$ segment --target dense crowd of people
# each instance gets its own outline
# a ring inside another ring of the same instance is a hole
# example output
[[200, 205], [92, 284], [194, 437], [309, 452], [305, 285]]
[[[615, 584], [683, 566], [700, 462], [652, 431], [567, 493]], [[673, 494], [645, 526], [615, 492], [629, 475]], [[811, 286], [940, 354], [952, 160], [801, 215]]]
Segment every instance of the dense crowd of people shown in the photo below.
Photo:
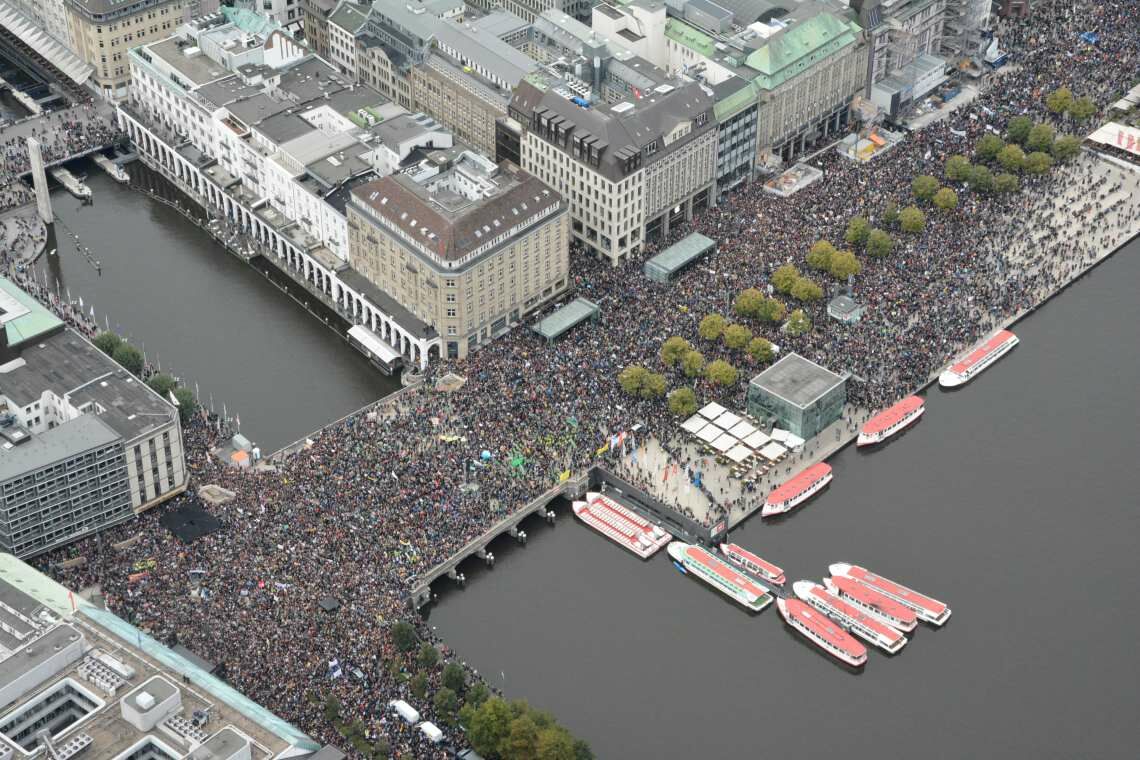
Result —
[[[708, 313], [732, 316], [732, 299], [746, 287], [766, 288], [771, 272], [789, 260], [802, 268], [808, 247], [821, 238], [840, 244], [849, 218], [862, 214], [878, 225], [887, 201], [908, 205], [911, 179], [920, 174], [940, 175], [949, 155], [970, 153], [975, 139], [1017, 115], [1057, 121], [1042, 105], [1044, 94], [1064, 84], [1102, 104], [1135, 77], [1139, 56], [1140, 6], [1130, 0], [1034, 5], [1034, 16], [1002, 30], [1014, 67], [969, 106], [914, 134], [877, 160], [861, 165], [828, 152], [815, 161], [825, 178], [787, 199], [772, 196], [754, 182], [673, 232], [672, 240], [696, 229], [718, 241], [718, 252], [665, 285], [643, 278], [640, 259], [619, 266], [575, 257], [571, 293], [599, 304], [603, 318], [570, 332], [551, 347], [521, 329], [479, 350], [463, 362], [444, 363], [392, 403], [329, 428], [271, 470], [240, 471], [224, 467], [207, 453], [226, 433], [216, 419], [197, 419], [185, 429], [191, 492], [112, 531], [100, 542], [87, 539], [43, 558], [40, 563], [71, 588], [99, 584], [110, 608], [166, 642], [176, 641], [221, 664], [230, 683], [321, 740], [341, 743], [322, 711], [322, 699], [333, 693], [372, 737], [385, 736], [395, 754], [437, 758], [441, 751], [387, 713], [387, 700], [401, 697], [444, 726], [450, 721], [412, 693], [389, 634], [391, 622], [410, 617], [408, 595], [416, 578], [502, 517], [557, 482], [560, 473], [585, 467], [610, 434], [642, 423], [645, 433], [670, 438], [677, 426], [661, 400], [636, 400], [620, 390], [615, 376], [630, 363], [660, 368], [660, 342], [675, 334], [699, 344], [709, 360], [722, 356], [741, 367], [741, 356], [697, 339], [697, 323]], [[1066, 233], [1068, 224], [1114, 192], [1100, 185], [1093, 161], [1083, 158], [1048, 176], [1026, 179], [1024, 191], [1004, 198], [961, 190], [956, 210], [929, 213], [922, 235], [895, 234], [896, 249], [882, 260], [864, 260], [854, 295], [869, 308], [859, 324], [842, 326], [825, 318], [825, 301], [805, 306], [817, 328], [796, 338], [756, 324], [751, 327], [785, 348], [862, 378], [848, 388], [851, 402], [866, 409], [888, 404], [926, 382], [931, 373], [997, 323], [1029, 307], [1083, 266], [1114, 230], [1101, 227], [1075, 244]], [[194, 489], [211, 482], [232, 490], [237, 498], [211, 509], [224, 528], [189, 545], [181, 544], [159, 525], [159, 514], [195, 498]], [[744, 382], [720, 392], [701, 381], [697, 397], [742, 408]], [[1133, 202], [1113, 209], [1116, 232], [1140, 218]], [[458, 390], [437, 392], [434, 380], [449, 371], [467, 378]], [[1056, 199], [1074, 189], [1088, 199], [1060, 217]], [[145, 577], [131, 580], [133, 562], [153, 559]], [[326, 595], [340, 600], [340, 609], [326, 614], [317, 604]], [[139, 541], [121, 554], [109, 546], [131, 535]], [[1101, 36], [1095, 47], [1079, 41], [1078, 34], [1093, 29]], [[60, 569], [59, 560], [86, 556], [83, 567]], [[343, 664], [345, 676], [329, 677], [331, 659]]]

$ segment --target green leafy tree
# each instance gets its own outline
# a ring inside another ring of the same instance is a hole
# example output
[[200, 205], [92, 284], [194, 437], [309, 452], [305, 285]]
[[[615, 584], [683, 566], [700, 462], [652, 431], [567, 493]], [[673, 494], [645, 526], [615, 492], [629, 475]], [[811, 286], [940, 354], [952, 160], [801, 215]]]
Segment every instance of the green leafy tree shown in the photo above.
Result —
[[996, 176], [994, 180], [994, 186], [996, 191], [1003, 194], [1017, 192], [1020, 187], [1020, 182], [1017, 176], [1007, 173], [1003, 173]]
[[888, 199], [884, 205], [882, 213], [882, 221], [887, 227], [892, 226], [897, 223], [899, 215], [899, 207], [896, 201], [892, 199]]
[[667, 400], [667, 405], [670, 412], [680, 417], [687, 417], [695, 413], [698, 407], [696, 397], [693, 390], [686, 387], [676, 389], [669, 393]]
[[744, 348], [752, 338], [752, 331], [742, 325], [734, 324], [728, 326], [724, 331], [723, 336], [724, 344], [730, 349], [735, 350], [739, 350]]
[[978, 159], [985, 162], [992, 162], [1005, 146], [1005, 142], [998, 136], [988, 132], [981, 137], [975, 145], [975, 154]]
[[771, 361], [774, 355], [774, 348], [770, 341], [762, 337], [755, 337], [749, 342], [747, 351], [750, 357], [755, 361], [759, 363], [767, 363]]
[[662, 362], [667, 366], [673, 366], [677, 364], [685, 352], [691, 349], [689, 342], [683, 338], [678, 336], [673, 336], [664, 341], [661, 348], [660, 355]]
[[664, 394], [666, 382], [662, 375], [654, 373], [639, 365], [632, 365], [622, 370], [618, 377], [619, 384], [626, 393], [644, 398], [655, 398]]
[[114, 333], [105, 331], [98, 334], [93, 340], [93, 344], [102, 351], [109, 356], [113, 356], [115, 349], [122, 343], [122, 339]]
[[1080, 140], [1075, 137], [1068, 135], [1062, 135], [1055, 140], [1052, 146], [1051, 151], [1053, 156], [1057, 161], [1062, 162], [1068, 161], [1074, 157], [1079, 153], [1081, 144]]
[[791, 288], [800, 277], [800, 273], [796, 267], [789, 263], [781, 266], [774, 271], [771, 277], [771, 282], [773, 286], [778, 292], [786, 293], [790, 292]]
[[710, 314], [703, 318], [698, 327], [698, 335], [703, 339], [709, 341], [714, 341], [719, 339], [726, 325], [726, 320], [721, 316], [717, 314]]
[[169, 375], [165, 373], [157, 373], [147, 380], [147, 385], [159, 395], [166, 399], [168, 394], [177, 386], [177, 382]]
[[1033, 152], [1045, 152], [1050, 151], [1055, 137], [1055, 132], [1052, 126], [1047, 124], [1037, 124], [1031, 130], [1025, 144], [1027, 150]]
[[830, 265], [828, 270], [832, 277], [841, 281], [845, 280], [850, 276], [858, 274], [861, 270], [861, 264], [853, 252], [849, 251], [838, 251], [831, 259]]
[[1061, 114], [1068, 111], [1073, 102], [1073, 95], [1070, 89], [1066, 87], [1061, 87], [1047, 94], [1045, 101], [1046, 106], [1050, 112], [1057, 114]]
[[181, 422], [184, 426], [190, 423], [198, 408], [198, 404], [197, 400], [189, 389], [182, 387], [177, 387], [172, 392], [174, 397], [178, 403], [178, 409]]
[[126, 343], [122, 343], [113, 351], [112, 358], [129, 372], [137, 376], [140, 375], [143, 369], [144, 361], [142, 353], [134, 347]]
[[391, 631], [392, 639], [398, 651], [406, 653], [411, 651], [415, 646], [417, 642], [417, 636], [414, 627], [410, 624], [404, 621], [399, 621], [393, 625]]
[[900, 212], [900, 226], [902, 231], [913, 234], [919, 233], [924, 229], [925, 223], [925, 216], [922, 211], [915, 207], [911, 206], [904, 209]]
[[826, 271], [830, 266], [831, 259], [837, 252], [834, 246], [829, 241], [821, 240], [814, 243], [805, 258], [806, 262], [809, 267], [818, 271]]
[[1021, 171], [1024, 165], [1025, 155], [1024, 151], [1016, 145], [1010, 144], [1005, 147], [998, 155], [998, 162], [1006, 172], [1015, 173]]
[[743, 317], [753, 318], [757, 317], [764, 300], [764, 295], [757, 289], [751, 287], [740, 292], [734, 301], [733, 307], [736, 314]]
[[508, 737], [513, 716], [509, 705], [500, 698], [492, 697], [483, 702], [474, 712], [468, 724], [468, 739], [477, 753], [485, 757], [492, 757], [498, 754], [501, 746]]
[[659, 398], [665, 395], [667, 386], [666, 379], [663, 375], [656, 373], [650, 373], [646, 380], [645, 386], [642, 390], [641, 396], [648, 399]]
[[879, 258], [884, 257], [889, 254], [893, 247], [893, 241], [889, 233], [879, 229], [875, 229], [869, 234], [866, 249], [867, 253], [872, 256]]
[[420, 667], [425, 670], [429, 670], [435, 667], [438, 663], [440, 658], [438, 650], [430, 644], [424, 643], [420, 649], [417, 660]]
[[1020, 116], [1012, 118], [1007, 126], [1007, 135], [1011, 143], [1024, 144], [1028, 137], [1030, 132], [1034, 125], [1031, 119], [1025, 116]]
[[475, 708], [479, 707], [491, 696], [488, 688], [482, 681], [478, 680], [467, 689], [465, 704], [471, 705]]
[[574, 745], [575, 755], [575, 760], [595, 760], [595, 756], [592, 750], [586, 741], [582, 739], [575, 739]]
[[334, 695], [329, 695], [326, 699], [324, 705], [324, 713], [325, 719], [331, 723], [337, 722], [340, 718], [342, 711], [342, 706], [339, 700]]
[[539, 729], [536, 746], [538, 760], [577, 760], [575, 751], [573, 738], [566, 729], [555, 726]]
[[1084, 122], [1093, 116], [1097, 111], [1097, 107], [1094, 101], [1087, 97], [1082, 97], [1073, 101], [1068, 111], [1070, 116], [1077, 122]]
[[458, 664], [454, 662], [449, 662], [445, 666], [442, 672], [441, 679], [441, 683], [446, 687], [458, 694], [464, 691], [466, 684], [466, 676], [463, 668]]
[[974, 165], [971, 169], [968, 180], [971, 189], [980, 193], [989, 193], [993, 188], [993, 173], [987, 166], [979, 165]]
[[812, 323], [802, 309], [795, 309], [789, 316], [786, 326], [786, 330], [789, 335], [796, 336], [802, 335], [812, 330]]
[[941, 185], [936, 178], [930, 175], [921, 175], [912, 180], [912, 191], [915, 198], [920, 201], [930, 201]]
[[705, 358], [699, 351], [692, 350], [683, 355], [681, 362], [682, 370], [687, 377], [697, 377], [704, 373], [705, 362]]
[[845, 239], [848, 244], [853, 245], [860, 246], [864, 245], [870, 232], [871, 228], [870, 224], [866, 218], [861, 216], [855, 216], [850, 219], [845, 234]]
[[707, 378], [715, 384], [724, 387], [734, 385], [737, 381], [738, 377], [738, 373], [735, 367], [723, 360], [716, 360], [708, 364], [705, 374]]
[[791, 293], [792, 297], [801, 302], [813, 302], [823, 298], [823, 291], [821, 287], [813, 281], [805, 277], [800, 277], [793, 287]]
[[1044, 174], [1051, 168], [1053, 161], [1052, 157], [1048, 154], [1043, 152], [1036, 151], [1031, 153], [1026, 157], [1025, 164], [1025, 171], [1031, 174]]
[[972, 166], [969, 160], [965, 156], [959, 155], [953, 155], [947, 161], [945, 167], [945, 172], [947, 179], [957, 182], [962, 181], [967, 181]]
[[956, 192], [950, 188], [946, 187], [939, 190], [934, 197], [933, 202], [936, 207], [941, 210], [951, 210], [957, 207], [958, 203], [958, 198]]
[[537, 760], [537, 749], [538, 729], [530, 715], [524, 714], [511, 721], [507, 738], [500, 746], [500, 755], [511, 760]]
[[457, 693], [453, 689], [446, 687], [441, 687], [436, 693], [433, 699], [433, 704], [437, 713], [446, 719], [449, 723], [453, 721], [459, 708]]
[[422, 673], [418, 673], [413, 677], [409, 683], [409, 687], [413, 695], [418, 699], [424, 699], [426, 695], [428, 684], [426, 676]]
[[763, 321], [776, 323], [782, 322], [786, 313], [786, 308], [784, 304], [777, 299], [769, 297], [765, 299], [757, 315]]
[[389, 741], [383, 736], [378, 736], [373, 743], [371, 750], [373, 758], [378, 758], [382, 760], [390, 757], [391, 749]]

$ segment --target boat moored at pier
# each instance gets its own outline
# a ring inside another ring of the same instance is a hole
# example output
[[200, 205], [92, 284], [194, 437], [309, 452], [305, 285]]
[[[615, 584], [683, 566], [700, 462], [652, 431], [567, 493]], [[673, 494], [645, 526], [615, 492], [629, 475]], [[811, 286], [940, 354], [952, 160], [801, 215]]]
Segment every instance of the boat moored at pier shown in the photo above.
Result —
[[919, 619], [937, 626], [943, 625], [951, 615], [951, 609], [944, 603], [926, 596], [903, 585], [872, 573], [863, 567], [842, 563], [836, 563], [829, 566], [833, 576], [845, 576], [912, 610]]
[[917, 625], [917, 616], [912, 609], [846, 576], [834, 576], [824, 579], [824, 585], [829, 592], [848, 602], [893, 628], [903, 631], [913, 631]]
[[719, 546], [721, 551], [730, 562], [762, 580], [778, 585], [782, 585], [787, 581], [783, 569], [767, 561], [755, 554], [733, 543], [723, 543]]
[[587, 493], [587, 501], [576, 501], [571, 505], [575, 515], [590, 527], [641, 558], [645, 560], [671, 541], [672, 536], [660, 527], [650, 523], [639, 515], [599, 493]]
[[828, 464], [821, 462], [808, 467], [772, 491], [767, 498], [761, 512], [762, 518], [785, 513], [806, 501], [832, 481], [832, 468]]
[[865, 664], [867, 657], [866, 648], [825, 615], [802, 601], [793, 597], [777, 599], [777, 604], [781, 614], [787, 623], [810, 641], [834, 657], [854, 667], [859, 667]]
[[939, 378], [940, 386], [948, 388], [958, 387], [967, 383], [1017, 345], [1019, 340], [1015, 334], [1004, 329], [997, 332], [967, 355], [942, 372]]
[[917, 396], [908, 396], [887, 409], [876, 414], [861, 428], [857, 441], [857, 446], [861, 447], [877, 444], [883, 442], [904, 430], [919, 419], [925, 411], [924, 400]]
[[882, 622], [878, 618], [831, 593], [822, 586], [810, 581], [803, 580], [793, 583], [793, 590], [796, 596], [843, 625], [855, 635], [867, 642], [891, 654], [897, 653], [907, 642], [907, 638], [898, 630]]
[[696, 576], [750, 611], [759, 612], [772, 603], [772, 596], [763, 586], [744, 575], [735, 568], [717, 557], [711, 552], [700, 546], [675, 541], [668, 545], [668, 553], [685, 572]]

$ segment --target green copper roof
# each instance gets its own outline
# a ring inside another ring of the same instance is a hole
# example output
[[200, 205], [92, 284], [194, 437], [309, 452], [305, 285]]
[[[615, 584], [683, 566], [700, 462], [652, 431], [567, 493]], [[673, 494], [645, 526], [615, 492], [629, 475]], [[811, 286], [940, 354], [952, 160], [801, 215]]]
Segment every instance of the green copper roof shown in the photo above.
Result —
[[794, 22], [789, 27], [749, 55], [746, 60], [746, 65], [759, 73], [753, 80], [764, 89], [774, 89], [819, 61], [849, 45], [856, 42], [859, 29], [856, 24], [844, 20], [830, 13], [822, 12], [806, 20]]
[[0, 313], [9, 346], [17, 346], [57, 329], [64, 324], [34, 298], [6, 278], [0, 277], [0, 288], [3, 292], [4, 298], [0, 299]]
[[670, 18], [667, 22], [665, 28], [665, 36], [670, 39], [706, 57], [713, 57], [716, 52], [714, 39], [699, 30], [676, 19]]
[[227, 20], [243, 31], [252, 34], [260, 34], [267, 35], [276, 30], [282, 28], [276, 22], [251, 10], [222, 6], [220, 10]]

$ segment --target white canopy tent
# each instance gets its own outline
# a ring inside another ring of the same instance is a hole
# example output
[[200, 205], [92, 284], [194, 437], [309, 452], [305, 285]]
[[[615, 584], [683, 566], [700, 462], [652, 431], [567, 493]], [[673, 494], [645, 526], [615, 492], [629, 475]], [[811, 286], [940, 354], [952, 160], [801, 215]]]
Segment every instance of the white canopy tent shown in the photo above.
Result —
[[746, 438], [757, 430], [751, 423], [746, 420], [742, 420], [727, 431], [731, 434], [742, 440], [746, 439]]
[[796, 450], [803, 446], [805, 439], [790, 433], [789, 433], [784, 443], [790, 449]]
[[711, 443], [712, 447], [723, 453], [738, 445], [738, 441], [732, 436], [727, 434], [723, 434]]
[[698, 414], [710, 420], [716, 419], [718, 417], [726, 411], [724, 407], [714, 402], [711, 402], [699, 410]]
[[774, 441], [782, 443], [786, 441], [790, 432], [786, 430], [778, 428], [773, 428], [770, 438]]
[[735, 463], [740, 463], [752, 456], [752, 450], [743, 445], [737, 445], [726, 452], [726, 456]]
[[699, 439], [707, 443], [711, 443], [724, 434], [719, 428], [712, 424], [708, 424], [696, 434]]
[[761, 431], [758, 430], [743, 438], [743, 443], [753, 449], [758, 450], [769, 443], [770, 439], [768, 435]]
[[729, 411], [726, 411], [713, 421], [713, 422], [723, 429], [729, 430], [741, 421], [741, 418], [737, 415]]
[[774, 442], [770, 442], [759, 451], [760, 455], [772, 462], [775, 462], [787, 453], [787, 449], [778, 443]]
[[695, 435], [704, 427], [708, 424], [708, 420], [702, 417], [698, 414], [695, 414], [682, 423], [681, 427], [688, 432]]

